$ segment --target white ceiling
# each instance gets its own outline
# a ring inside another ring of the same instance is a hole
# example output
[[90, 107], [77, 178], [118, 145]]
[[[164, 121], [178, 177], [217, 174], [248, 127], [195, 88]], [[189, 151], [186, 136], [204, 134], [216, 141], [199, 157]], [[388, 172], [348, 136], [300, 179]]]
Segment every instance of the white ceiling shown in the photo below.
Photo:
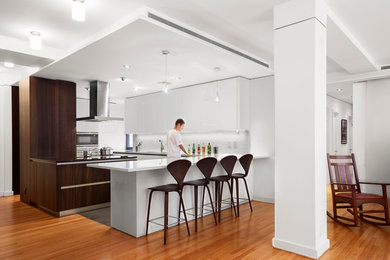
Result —
[[[111, 86], [111, 97], [128, 97], [162, 90], [164, 85], [158, 82], [165, 81], [165, 58], [161, 53], [162, 49], [171, 51], [168, 57], [168, 79], [172, 84], [168, 87], [175, 88], [214, 80], [218, 78], [223, 78], [240, 76], [252, 78], [272, 75], [271, 71], [263, 66], [242, 57], [185, 36], [144, 20], [139, 19], [118, 30], [38, 72], [36, 75], [41, 77], [74, 81], [80, 86], [88, 86], [89, 81], [95, 80], [108, 81]], [[213, 69], [220, 66], [221, 70], [217, 75]], [[119, 79], [124, 76], [129, 79], [124, 82]], [[130, 69], [123, 68], [123, 64], [130, 65]], [[181, 77], [179, 81], [175, 81], [174, 77]], [[134, 86], [137, 86], [139, 90], [135, 93]]]
[[390, 33], [388, 33], [388, 28], [390, 28], [390, 1], [386, 0], [327, 0], [327, 4], [340, 19], [360, 43], [370, 54], [378, 65], [390, 64], [390, 52], [389, 48], [390, 44]]
[[[327, 86], [327, 94], [330, 96], [346, 102], [352, 104], [353, 102], [353, 97], [352, 99], [353, 91], [352, 83], [348, 82], [345, 83], [343, 83], [331, 84]], [[342, 91], [338, 91], [339, 88]]]
[[[2, 0], [0, 4], [0, 49], [16, 50], [12, 41], [7, 45], [3, 39], [7, 37], [16, 41], [28, 43], [29, 31], [36, 30], [42, 32], [43, 42], [43, 49], [40, 53], [45, 58], [56, 58], [55, 53], [65, 53], [97, 34], [109, 26], [127, 16], [139, 7], [146, 5], [182, 22], [263, 59], [272, 65], [273, 59], [273, 33], [272, 24], [273, 16], [272, 9], [274, 5], [285, 0], [187, 0], [183, 1], [177, 0], [87, 0], [87, 22], [81, 23], [71, 20], [71, 0], [17, 0]], [[357, 50], [345, 56], [345, 45], [337, 43], [345, 42], [344, 35], [336, 34], [329, 25], [328, 44], [332, 49], [327, 51], [332, 54], [328, 60], [328, 73], [340, 75], [361, 71], [362, 67], [355, 68], [357, 59], [364, 62], [364, 58], [371, 57], [373, 62], [378, 65], [390, 64], [390, 53], [388, 49], [390, 42], [390, 35], [382, 29], [390, 27], [390, 17], [387, 13], [390, 9], [390, 1], [384, 0], [326, 0], [329, 7], [353, 37], [365, 51]], [[32, 53], [18, 48], [19, 53]], [[0, 54], [0, 61], [6, 56]], [[37, 51], [33, 56], [40, 56]]]

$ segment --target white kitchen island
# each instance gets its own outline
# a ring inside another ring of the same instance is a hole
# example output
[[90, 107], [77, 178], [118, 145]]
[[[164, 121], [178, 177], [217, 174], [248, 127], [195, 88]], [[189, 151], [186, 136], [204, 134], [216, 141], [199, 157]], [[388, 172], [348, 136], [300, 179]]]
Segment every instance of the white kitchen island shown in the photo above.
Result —
[[[149, 192], [148, 188], [154, 186], [172, 183], [177, 183], [165, 167], [174, 159], [161, 158], [163, 159], [155, 159], [107, 163], [93, 164], [87, 166], [89, 167], [107, 169], [111, 170], [111, 227], [126, 233], [135, 237], [145, 236], [147, 207]], [[164, 198], [162, 192], [154, 192], [151, 207], [150, 219], [154, 219], [163, 216]], [[208, 156], [182, 157], [193, 163], [186, 176], [185, 181], [204, 178], [202, 174], [196, 166], [196, 162]], [[185, 186], [183, 193], [183, 197], [186, 210], [194, 207], [194, 202], [193, 187]], [[177, 218], [179, 201], [177, 193], [169, 193], [169, 215]], [[213, 171], [213, 176], [226, 174], [219, 162]], [[163, 229], [163, 227], [152, 223], [149, 227], [150, 233]], [[240, 197], [246, 198], [244, 183], [240, 181]], [[223, 199], [229, 198], [227, 185], [225, 185]], [[251, 195], [252, 188], [251, 175], [247, 179], [250, 192]], [[237, 160], [236, 171], [243, 172], [241, 166]], [[199, 207], [201, 207], [201, 198], [203, 189], [199, 189]], [[228, 154], [221, 154], [215, 157], [219, 161]], [[210, 185], [214, 201], [214, 185]], [[194, 219], [193, 215], [187, 214], [188, 220]], [[207, 194], [205, 195], [205, 203], [209, 202]], [[170, 224], [178, 221], [170, 219]], [[204, 211], [205, 215], [211, 213], [208, 211]], [[191, 231], [194, 229], [190, 225]], [[241, 155], [235, 155], [239, 158]], [[160, 223], [163, 223], [161, 218]]]

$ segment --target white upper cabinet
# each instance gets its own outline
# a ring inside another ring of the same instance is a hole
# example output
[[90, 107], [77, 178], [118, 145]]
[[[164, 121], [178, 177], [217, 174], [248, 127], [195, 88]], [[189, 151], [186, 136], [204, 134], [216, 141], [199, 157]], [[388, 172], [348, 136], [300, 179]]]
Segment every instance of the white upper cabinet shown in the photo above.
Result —
[[237, 78], [220, 81], [218, 89], [219, 102], [216, 102], [217, 86], [216, 82], [203, 84], [195, 86], [171, 90], [168, 94], [161, 92], [127, 99], [125, 103], [125, 129], [127, 133], [164, 133], [173, 127], [176, 119], [183, 118], [186, 123], [185, 130], [193, 132], [203, 132], [221, 130], [226, 130], [247, 129], [246, 119], [249, 115], [244, 101], [249, 100], [249, 86], [246, 79]]

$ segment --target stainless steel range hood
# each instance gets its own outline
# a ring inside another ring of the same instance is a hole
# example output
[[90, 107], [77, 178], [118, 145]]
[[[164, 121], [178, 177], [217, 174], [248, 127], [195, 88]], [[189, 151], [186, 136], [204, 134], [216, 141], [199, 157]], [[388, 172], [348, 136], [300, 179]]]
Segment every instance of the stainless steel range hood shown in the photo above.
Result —
[[109, 93], [110, 87], [108, 82], [98, 81], [91, 81], [90, 84], [90, 116], [88, 117], [77, 118], [76, 121], [89, 121], [93, 122], [110, 121], [116, 120], [119, 121], [123, 121], [123, 118], [115, 117], [110, 117], [109, 97]]

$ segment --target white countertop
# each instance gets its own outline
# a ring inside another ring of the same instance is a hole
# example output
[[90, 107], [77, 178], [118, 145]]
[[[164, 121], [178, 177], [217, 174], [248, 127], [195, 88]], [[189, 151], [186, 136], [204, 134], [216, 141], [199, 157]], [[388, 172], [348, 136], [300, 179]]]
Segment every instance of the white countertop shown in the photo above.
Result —
[[[224, 157], [232, 154], [219, 154], [216, 156], [209, 156], [205, 155], [177, 158], [171, 158], [151, 159], [132, 161], [113, 162], [107, 163], [87, 164], [88, 167], [112, 170], [130, 172], [147, 171], [149, 170], [162, 169], [166, 168], [169, 163], [176, 160], [181, 159], [185, 159], [191, 161], [193, 166], [200, 160], [207, 157], [215, 157], [219, 161]], [[264, 159], [269, 157], [254, 156], [254, 159]], [[243, 155], [238, 154], [234, 154], [238, 158]]]

